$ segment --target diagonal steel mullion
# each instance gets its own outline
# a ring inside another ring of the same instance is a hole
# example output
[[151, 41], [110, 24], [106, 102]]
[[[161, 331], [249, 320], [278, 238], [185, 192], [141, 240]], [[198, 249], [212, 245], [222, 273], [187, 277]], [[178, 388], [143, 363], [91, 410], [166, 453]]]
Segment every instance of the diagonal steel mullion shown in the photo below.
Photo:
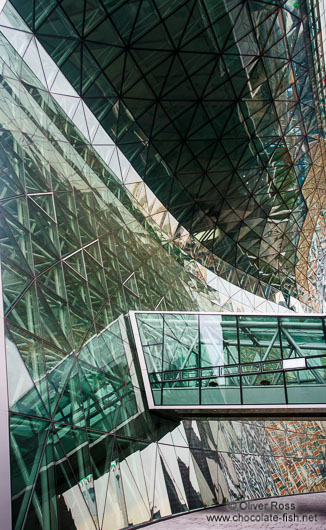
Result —
[[[276, 330], [272, 339], [272, 340], [269, 345], [261, 361], [262, 362], [264, 362], [267, 358], [273, 346], [275, 341], [278, 334], [278, 329], [276, 329]], [[253, 382], [252, 384], [254, 385], [257, 379], [258, 375], [256, 375], [253, 380]]]

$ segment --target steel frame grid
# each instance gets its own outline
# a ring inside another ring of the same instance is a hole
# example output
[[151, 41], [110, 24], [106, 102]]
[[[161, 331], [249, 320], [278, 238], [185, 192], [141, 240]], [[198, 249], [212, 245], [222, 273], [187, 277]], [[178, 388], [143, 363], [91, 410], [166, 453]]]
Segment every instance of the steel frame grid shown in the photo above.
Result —
[[[274, 6], [275, 10], [271, 13], [266, 13], [262, 19], [255, 23], [249, 3], [245, 3], [246, 5], [239, 1], [231, 4], [230, 13], [233, 12], [232, 19], [234, 23], [229, 29], [228, 32], [224, 37], [225, 42], [224, 47], [218, 42], [218, 38], [213, 30], [215, 25], [222, 23], [226, 15], [229, 16], [229, 12], [227, 8], [224, 12], [219, 13], [219, 15], [213, 19], [210, 19], [211, 15], [204, 1], [201, 4], [201, 8], [205, 14], [205, 18], [206, 24], [205, 28], [198, 32], [198, 27], [191, 40], [188, 35], [187, 44], [200, 36], [203, 38], [207, 32], [211, 31], [217, 52], [218, 60], [224, 64], [225, 78], [232, 87], [234, 82], [232, 72], [230, 73], [225, 62], [227, 58], [225, 54], [231, 57], [237, 57], [237, 53], [231, 50], [231, 42], [233, 38], [233, 26], [235, 26], [241, 18], [242, 14], [246, 12], [250, 24], [250, 28], [248, 27], [242, 38], [249, 38], [252, 33], [256, 46], [260, 47], [262, 45], [258, 41], [258, 37], [255, 32], [255, 31], [264, 26], [268, 19], [274, 23], [270, 25], [266, 35], [266, 43], [272, 34], [274, 29], [275, 19], [280, 18], [279, 22], [283, 32], [281, 36], [278, 37], [278, 41], [273, 43], [273, 46], [283, 42], [286, 49], [286, 52], [282, 60], [288, 67], [294, 60], [294, 64], [296, 64], [296, 59], [292, 55], [287, 38], [292, 30], [287, 28], [283, 19], [283, 14], [285, 18], [291, 12], [289, 6], [287, 6], [287, 2], [283, 1], [278, 2], [278, 4]], [[71, 41], [76, 41], [76, 44], [71, 51], [71, 57], [60, 58], [60, 55], [58, 58], [60, 65], [68, 69], [70, 58], [77, 52], [78, 54], [78, 47], [82, 38], [82, 43], [80, 46], [80, 63], [82, 66], [84, 54], [88, 53], [92, 53], [90, 46], [97, 43], [96, 36], [96, 32], [103, 22], [103, 20], [98, 20], [97, 25], [96, 25], [86, 32], [85, 25], [85, 20], [88, 13], [86, 2], [82, 4], [79, 10], [79, 15], [82, 23], [78, 25], [76, 23], [76, 19], [70, 18], [69, 6], [62, 2], [58, 3], [58, 5], [53, 5], [42, 19], [41, 21], [36, 19], [36, 2], [32, 2], [32, 10], [28, 13], [26, 20], [30, 25], [33, 31], [42, 41], [45, 46], [50, 43], [53, 36], [49, 30], [47, 23], [57, 16], [58, 17], [65, 17], [65, 19], [70, 26], [72, 33], [78, 34], [78, 38], [72, 35], [64, 36]], [[270, 278], [269, 283], [274, 284], [273, 282], [279, 283], [278, 277], [282, 278], [282, 289], [285, 296], [287, 297], [289, 293], [293, 294], [295, 296], [300, 295], [301, 290], [304, 286], [300, 284], [300, 287], [293, 284], [293, 276], [290, 270], [292, 266], [289, 261], [281, 259], [281, 254], [279, 255], [280, 261], [275, 269], [274, 265], [274, 273], [272, 273], [268, 257], [264, 259], [263, 252], [259, 252], [259, 267], [246, 261], [243, 255], [247, 253], [248, 249], [245, 250], [240, 239], [234, 247], [232, 242], [228, 240], [228, 235], [219, 224], [215, 226], [214, 222], [214, 216], [205, 214], [206, 221], [203, 223], [209, 222], [205, 229], [208, 235], [208, 231], [214, 232], [216, 226], [224, 232], [224, 240], [229, 242], [233, 249], [233, 257], [231, 261], [222, 256], [225, 261], [230, 263], [234, 267], [238, 267], [242, 274], [249, 275], [253, 280], [258, 275], [258, 282], [263, 289], [265, 276], [269, 274]], [[113, 28], [116, 28], [117, 35], [119, 35], [119, 43], [111, 43], [112, 47], [121, 48], [121, 58], [125, 52], [124, 59], [119, 62], [121, 62], [120, 83], [119, 87], [115, 87], [116, 94], [128, 111], [134, 114], [130, 105], [131, 97], [129, 102], [124, 99], [125, 95], [125, 91], [123, 85], [126, 78], [127, 80], [127, 60], [130, 57], [137, 66], [136, 67], [139, 71], [143, 80], [146, 80], [146, 76], [163, 64], [164, 58], [162, 59], [161, 64], [159, 61], [155, 63], [151, 69], [150, 65], [148, 71], [144, 72], [141, 66], [134, 56], [135, 50], [139, 49], [144, 51], [146, 48], [141, 45], [145, 32], [142, 32], [139, 36], [137, 33], [137, 23], [141, 20], [143, 3], [139, 1], [134, 17], [130, 26], [130, 30], [127, 37], [123, 35], [115, 22], [115, 17], [118, 16], [119, 9], [127, 5], [127, 2], [122, 2], [117, 6], [108, 6], [99, 0], [99, 4], [103, 10], [103, 12]], [[156, 20], [153, 27], [158, 29], [162, 28], [166, 35], [169, 43], [171, 47], [175, 52], [176, 57], [180, 60], [179, 53], [181, 50], [183, 53], [183, 38], [186, 33], [187, 24], [191, 22], [194, 11], [197, 9], [196, 2], [192, 2], [188, 0], [173, 8], [169, 12], [168, 17], [160, 11], [160, 4], [158, 1], [152, 2], [152, 7], [155, 12]], [[188, 145], [187, 141], [187, 137], [190, 125], [180, 133], [175, 126], [174, 121], [169, 114], [164, 107], [161, 108], [160, 101], [165, 88], [166, 83], [174, 66], [174, 62], [172, 61], [168, 68], [158, 94], [154, 94], [153, 97], [155, 101], [154, 118], [158, 114], [160, 108], [161, 109], [170, 123], [170, 125], [180, 137], [182, 145], [186, 143], [187, 144], [187, 148], [192, 155], [194, 160], [198, 160], [200, 154], [204, 153], [206, 149], [203, 149], [199, 152], [193, 152], [191, 145]], [[185, 18], [185, 25], [182, 29], [181, 33], [178, 38], [178, 46], [176, 43], [172, 28], [170, 28], [169, 23], [170, 17], [178, 16], [178, 12], [182, 7], [188, 10], [187, 15]], [[108, 64], [103, 64], [99, 58], [93, 57], [94, 63], [96, 65], [98, 72], [92, 80], [92, 86], [102, 76], [107, 76], [107, 72]], [[201, 97], [195, 86], [192, 76], [199, 72], [200, 68], [190, 74], [184, 64], [183, 67], [183, 75], [192, 88], [197, 97]], [[136, 120], [141, 129], [143, 127], [141, 124], [142, 118], [146, 117], [148, 104], [146, 103], [151, 99], [146, 95], [137, 96], [140, 102], [146, 102], [145, 109], [136, 115]], [[222, 131], [215, 131], [213, 121], [216, 116], [212, 114], [208, 114], [203, 106], [203, 112], [206, 117], [206, 125], [208, 122], [215, 132], [216, 138], [218, 141], [227, 126], [227, 120]], [[257, 175], [261, 169], [265, 170], [268, 166], [268, 161], [262, 158], [261, 150], [257, 148], [256, 143], [253, 142], [252, 146], [260, 162], [259, 167], [257, 167]], [[142, 158], [146, 163], [145, 174], [143, 176], [144, 180], [151, 186], [150, 174], [146, 168], [151, 165], [149, 150], [146, 147], [146, 152], [142, 154]], [[80, 71], [79, 76], [78, 86], [75, 84], [81, 95], [85, 96], [89, 101], [91, 105], [92, 97], [83, 92], [83, 87], [82, 82], [87, 78], [87, 74]], [[191, 225], [190, 230], [191, 233], [196, 235], [196, 230], [198, 233], [198, 221], [195, 209], [191, 215], [191, 221], [188, 220], [183, 223], [186, 227], [189, 221]], [[300, 122], [302, 126], [302, 134], [307, 138], [309, 131], [306, 130], [305, 125], [306, 120], [301, 105], [297, 105], [297, 110], [300, 115]], [[263, 58], [266, 54], [266, 49], [261, 55], [262, 57], [262, 67], [264, 71], [264, 79], [268, 85], [270, 81], [275, 73], [273, 70], [273, 76], [266, 70], [266, 66]], [[149, 146], [155, 140], [154, 135], [154, 119], [149, 130], [143, 128], [145, 134], [148, 139]], [[255, 203], [258, 201], [259, 194], [257, 189], [248, 188], [246, 192], [248, 198]], [[155, 149], [162, 160], [169, 159], [170, 154], [173, 153], [173, 146], [171, 146], [171, 150], [163, 153], [155, 142]], [[293, 16], [300, 20], [304, 20], [306, 16], [306, 12], [300, 4], [297, 11]], [[299, 220], [292, 216], [293, 225], [291, 231], [296, 224], [298, 233], [300, 233], [304, 215], [299, 218]], [[220, 198], [222, 202], [222, 208], [227, 208], [232, 205], [223, 192]], [[207, 250], [207, 255], [209, 255], [212, 250], [217, 255], [219, 255], [220, 251], [208, 248], [211, 246], [209, 241], [202, 241]], [[190, 201], [187, 199], [185, 206], [187, 210], [192, 201], [191, 194], [189, 195], [189, 189], [183, 186], [183, 194], [188, 193]], [[277, 147], [273, 139], [269, 146], [270, 151], [269, 156], [273, 157]], [[283, 131], [283, 123], [286, 113], [280, 115], [276, 112], [277, 118], [282, 131]], [[233, 155], [223, 148], [224, 157], [232, 164]], [[255, 58], [255, 54], [251, 51], [246, 52], [246, 53], [238, 51], [240, 56]], [[196, 197], [195, 204], [197, 209], [204, 211], [203, 210], [204, 206], [202, 206], [200, 197]], [[292, 238], [287, 238], [287, 230], [284, 230], [283, 238], [287, 243], [287, 245], [291, 245], [293, 242]], [[24, 13], [25, 7], [22, 6], [19, 0], [14, 0], [13, 4]], [[168, 196], [166, 205], [168, 209], [173, 195], [172, 187], [171, 186]], [[308, 68], [305, 78], [313, 80], [314, 73]], [[210, 81], [212, 73], [207, 76], [206, 83], [204, 83], [202, 92], [203, 94]], [[166, 95], [170, 95], [170, 92], [182, 85], [183, 81], [182, 79], [178, 84], [173, 85]], [[245, 88], [243, 88], [240, 96], [233, 87], [233, 96], [237, 98], [244, 96], [244, 92]], [[138, 81], [134, 80], [128, 87], [129, 92], [134, 89]], [[279, 252], [278, 243], [273, 248], [273, 242], [271, 242], [271, 248], [276, 255]], [[280, 78], [277, 86], [273, 87], [277, 91], [283, 81], [283, 77], [280, 73]], [[116, 124], [118, 131], [120, 126], [119, 123], [122, 122], [122, 118], [119, 113]], [[130, 142], [124, 140], [120, 146], [123, 150], [125, 145], [130, 147]], [[287, 156], [291, 158], [290, 149], [285, 142], [284, 147], [287, 152]], [[259, 129], [264, 117], [262, 116], [256, 124], [256, 129]], [[215, 186], [215, 193], [217, 198], [219, 195], [219, 191], [218, 186]], [[148, 93], [152, 94], [152, 89], [150, 84], [148, 84]], [[139, 146], [136, 141], [134, 145], [137, 153], [139, 149]], [[262, 206], [263, 210], [266, 208], [259, 203], [255, 204], [258, 209]], [[213, 150], [207, 163], [209, 165], [212, 158], [214, 150]], [[276, 111], [275, 102], [271, 102], [271, 108], [274, 107], [274, 112]], [[178, 166], [181, 155], [181, 150], [176, 161]], [[205, 173], [205, 167], [203, 169], [206, 179], [210, 180], [209, 175]], [[161, 49], [153, 47], [154, 51], [159, 54], [160, 50]], [[204, 185], [204, 178], [199, 186], [201, 190]], [[286, 206], [281, 195], [280, 200], [284, 207]], [[305, 201], [302, 202], [301, 200], [303, 209], [306, 208]], [[262, 135], [264, 143], [266, 139], [264, 135], [265, 128]], [[229, 191], [232, 184], [230, 180], [228, 187]], [[240, 224], [244, 229], [244, 220]], [[192, 252], [196, 249], [192, 248], [192, 250], [188, 248], [188, 251]], [[244, 190], [247, 182], [243, 181]], [[239, 281], [235, 275], [234, 282]], [[196, 111], [196, 105], [194, 105], [194, 114]], [[234, 36], [235, 44], [238, 45], [235, 37]], [[210, 230], [206, 229], [208, 225], [210, 225]], [[243, 144], [243, 152], [245, 149], [245, 144]], [[266, 237], [261, 239], [261, 241], [266, 240]], [[236, 176], [237, 172], [236, 170], [233, 176]], [[110, 83], [109, 77], [106, 82]], [[318, 105], [317, 103], [317, 112], [319, 112]], [[309, 51], [307, 47], [307, 54], [309, 55]], [[252, 119], [254, 115], [253, 113], [250, 119]], [[272, 150], [271, 145], [275, 145]], [[155, 191], [159, 194], [159, 189]], [[278, 67], [277, 72], [281, 70]], [[299, 207], [296, 203], [296, 209]], [[94, 102], [97, 98], [93, 98]], [[170, 101], [174, 101], [172, 97]], [[241, 264], [237, 262], [241, 260]], [[269, 4], [266, 1], [266, 6]], [[200, 195], [200, 190], [197, 191]], [[226, 194], [229, 193], [226, 189]], [[282, 40], [284, 36], [284, 43]], [[233, 100], [231, 97], [231, 103]], [[277, 286], [279, 289], [279, 284]]]

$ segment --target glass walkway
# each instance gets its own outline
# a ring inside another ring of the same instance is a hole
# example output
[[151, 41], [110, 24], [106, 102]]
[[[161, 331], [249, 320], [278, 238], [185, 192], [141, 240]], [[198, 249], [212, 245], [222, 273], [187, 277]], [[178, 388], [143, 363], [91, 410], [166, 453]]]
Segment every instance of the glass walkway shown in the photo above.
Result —
[[290, 316], [205, 313], [161, 312], [129, 312], [149, 408], [155, 410], [196, 411], [251, 411], [263, 412], [270, 409], [287, 412], [305, 410], [310, 413], [314, 409], [320, 413], [326, 411], [326, 361], [325, 318], [321, 315], [296, 315]]

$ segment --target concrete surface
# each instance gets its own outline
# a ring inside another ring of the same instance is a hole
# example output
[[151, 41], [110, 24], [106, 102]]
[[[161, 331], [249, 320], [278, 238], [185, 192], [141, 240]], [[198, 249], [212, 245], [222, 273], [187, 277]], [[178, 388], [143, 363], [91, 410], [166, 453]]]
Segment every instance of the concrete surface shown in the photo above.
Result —
[[187, 529], [194, 530], [241, 530], [261, 529], [270, 530], [326, 530], [326, 492], [274, 498], [236, 503], [230, 505], [211, 508], [194, 512], [153, 523], [146, 527], [152, 530], [183, 530]]

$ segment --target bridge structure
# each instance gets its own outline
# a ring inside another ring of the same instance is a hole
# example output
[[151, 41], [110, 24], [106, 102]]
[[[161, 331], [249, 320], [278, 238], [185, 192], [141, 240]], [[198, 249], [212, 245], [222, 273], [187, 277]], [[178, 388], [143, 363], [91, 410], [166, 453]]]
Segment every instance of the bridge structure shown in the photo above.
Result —
[[129, 312], [149, 409], [158, 412], [172, 412], [185, 415], [199, 414], [268, 415], [292, 414], [299, 415], [324, 414], [326, 410], [326, 359], [325, 316], [320, 314], [304, 315], [275, 315], [169, 312], [142, 312]]

